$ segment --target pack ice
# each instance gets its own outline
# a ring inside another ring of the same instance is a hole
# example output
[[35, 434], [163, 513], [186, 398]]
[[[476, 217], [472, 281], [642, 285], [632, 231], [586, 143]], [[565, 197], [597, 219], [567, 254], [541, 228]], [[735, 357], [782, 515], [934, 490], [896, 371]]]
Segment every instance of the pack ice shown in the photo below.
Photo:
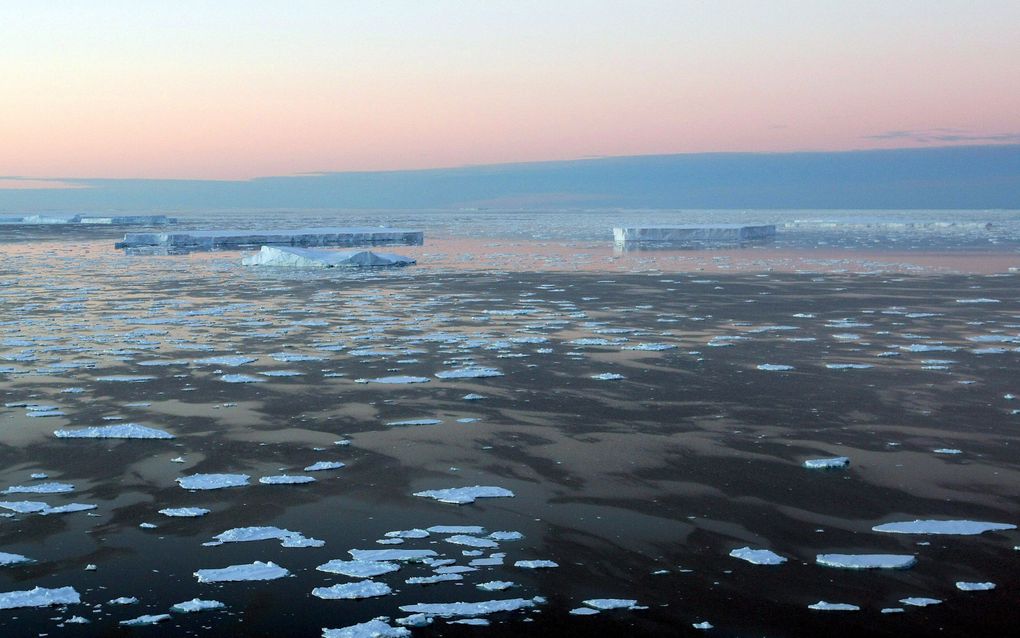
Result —
[[101, 439], [105, 438], [118, 439], [171, 439], [176, 438], [167, 432], [135, 423], [128, 423], [115, 425], [90, 427], [76, 429], [58, 430], [54, 431], [54, 436], [58, 438], [92, 438]]

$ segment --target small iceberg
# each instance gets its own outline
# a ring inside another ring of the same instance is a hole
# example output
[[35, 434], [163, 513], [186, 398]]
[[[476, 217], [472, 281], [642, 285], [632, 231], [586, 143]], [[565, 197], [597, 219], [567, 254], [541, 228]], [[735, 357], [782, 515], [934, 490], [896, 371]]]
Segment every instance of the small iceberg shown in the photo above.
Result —
[[627, 599], [618, 599], [607, 598], [603, 599], [591, 599], [583, 601], [583, 604], [595, 609], [602, 611], [616, 609], [629, 609], [637, 606], [637, 600]]
[[347, 561], [335, 559], [316, 567], [316, 570], [356, 578], [369, 578], [393, 572], [399, 570], [400, 566], [391, 562], [363, 560], [355, 560]]
[[49, 482], [51, 483], [42, 483], [31, 485], [17, 485], [6, 488], [0, 494], [15, 494], [19, 493], [34, 494], [53, 494], [70, 492], [74, 490], [74, 485], [65, 483]]
[[403, 627], [394, 627], [381, 620], [374, 619], [367, 622], [357, 624], [342, 628], [333, 629], [323, 628], [322, 633], [322, 638], [408, 638], [411, 634], [410, 630]]
[[763, 371], [789, 371], [794, 370], [794, 366], [783, 364], [776, 364], [764, 363], [756, 366], [757, 369]]
[[193, 572], [199, 583], [210, 583], [248, 581], [265, 581], [278, 579], [289, 575], [289, 571], [271, 562], [256, 561], [250, 564], [234, 565], [217, 569], [201, 569]]
[[80, 604], [80, 595], [73, 587], [67, 586], [58, 588], [50, 588], [36, 587], [32, 590], [4, 592], [0, 593], [0, 610], [33, 607], [45, 607], [59, 605]]
[[417, 550], [395, 549], [369, 550], [352, 549], [347, 551], [355, 561], [385, 562], [389, 561], [408, 562], [418, 562], [433, 558], [437, 556], [436, 552], [432, 550]]
[[382, 596], [389, 595], [393, 591], [387, 584], [369, 580], [364, 580], [359, 582], [339, 584], [328, 587], [321, 587], [313, 589], [311, 593], [315, 597], [327, 600], [340, 600], [344, 599], [351, 600]]
[[988, 591], [996, 588], [996, 584], [992, 582], [974, 582], [958, 581], [954, 584], [958, 590], [971, 592], [976, 591]]
[[879, 532], [907, 534], [944, 535], [977, 535], [991, 531], [1003, 531], [1016, 529], [1016, 525], [1002, 523], [973, 521], [969, 520], [916, 520], [904, 522], [894, 522], [874, 526], [871, 530]]
[[515, 599], [495, 600], [471, 603], [464, 602], [444, 603], [423, 603], [401, 606], [399, 610], [409, 613], [421, 613], [429, 616], [452, 617], [464, 616], [471, 617], [495, 613], [519, 610], [533, 607], [545, 600], [537, 597], [530, 599], [515, 598]]
[[787, 559], [767, 549], [753, 549], [749, 547], [744, 547], [730, 551], [729, 556], [740, 559], [753, 564], [760, 565], [778, 565], [787, 562]]
[[416, 261], [408, 257], [389, 253], [378, 253], [366, 250], [358, 251], [334, 251], [278, 246], [262, 246], [259, 253], [242, 258], [242, 266], [262, 266], [302, 268], [367, 267], [398, 266], [414, 265]]
[[306, 472], [331, 470], [340, 469], [346, 466], [344, 463], [335, 461], [320, 461], [303, 468]]
[[281, 540], [281, 546], [289, 548], [320, 547], [324, 545], [324, 541], [312, 538], [307, 538], [297, 532], [270, 526], [254, 526], [248, 527], [234, 528], [221, 533], [214, 537], [215, 541], [205, 545], [210, 546], [234, 542], [250, 542], [268, 540]]
[[209, 509], [193, 507], [186, 507], [184, 508], [168, 508], [159, 510], [159, 513], [165, 516], [171, 517], [190, 518], [203, 516], [211, 512]]
[[0, 552], [0, 567], [3, 567], [22, 564], [31, 563], [35, 561], [23, 555], [4, 552]]
[[907, 569], [916, 564], [916, 557], [912, 555], [880, 554], [817, 554], [816, 563], [823, 566], [847, 569]]
[[190, 600], [175, 604], [171, 607], [171, 611], [179, 613], [194, 613], [198, 612], [225, 609], [226, 605], [220, 601], [212, 600], [205, 600], [197, 598]]
[[84, 438], [107, 439], [174, 439], [175, 437], [167, 432], [134, 423], [92, 427], [67, 430], [54, 430], [54, 436], [58, 438]]
[[176, 479], [177, 482], [182, 488], [190, 490], [210, 490], [244, 486], [248, 485], [250, 476], [245, 474], [194, 474]]
[[899, 600], [899, 602], [905, 605], [923, 607], [940, 604], [942, 601], [938, 599], [923, 597], [910, 597]]
[[844, 603], [831, 603], [824, 601], [820, 601], [808, 606], [809, 609], [827, 611], [859, 611], [860, 607], [856, 605]]
[[851, 460], [847, 457], [830, 457], [832, 458], [813, 459], [804, 461], [803, 467], [810, 469], [837, 469], [849, 466]]
[[270, 485], [283, 485], [304, 484], [317, 481], [314, 477], [306, 476], [284, 475], [277, 475], [275, 476], [266, 476], [259, 479], [259, 484]]
[[471, 504], [478, 498], [514, 497], [514, 493], [504, 488], [491, 486], [472, 486], [474, 487], [451, 488], [435, 490], [430, 490], [414, 493], [414, 496], [431, 498], [444, 503], [459, 504]]
[[434, 375], [438, 378], [446, 379], [485, 378], [503, 376], [503, 373], [498, 369], [486, 367], [468, 367], [438, 372]]
[[126, 626], [141, 626], [154, 625], [172, 618], [169, 614], [158, 614], [156, 615], [143, 615], [132, 619], [121, 621], [119, 624]]

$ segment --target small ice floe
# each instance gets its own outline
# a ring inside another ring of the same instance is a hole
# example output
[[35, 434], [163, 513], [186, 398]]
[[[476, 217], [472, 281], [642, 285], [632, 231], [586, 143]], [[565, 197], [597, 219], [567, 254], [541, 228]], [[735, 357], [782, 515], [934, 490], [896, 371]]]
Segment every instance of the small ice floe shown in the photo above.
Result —
[[50, 588], [36, 587], [30, 590], [20, 591], [0, 592], [0, 610], [33, 607], [44, 607], [60, 605], [80, 604], [80, 594], [72, 587], [66, 586], [58, 588]]
[[327, 600], [337, 600], [346, 599], [350, 600], [368, 598], [388, 595], [392, 593], [392, 589], [387, 584], [369, 580], [365, 580], [357, 582], [338, 584], [327, 587], [314, 588], [311, 593], [315, 597]]
[[66, 493], [75, 490], [72, 484], [53, 482], [49, 483], [42, 483], [30, 485], [17, 485], [6, 488], [0, 494], [15, 494], [19, 493], [34, 494], [47, 494]]
[[294, 370], [270, 370], [258, 372], [260, 374], [267, 377], [282, 378], [301, 376], [304, 376], [304, 373]]
[[185, 507], [183, 508], [168, 508], [159, 510], [159, 513], [165, 516], [187, 518], [200, 517], [210, 513], [211, 510], [203, 508], [193, 507]]
[[623, 375], [616, 373], [606, 372], [601, 374], [592, 375], [591, 378], [595, 380], [606, 381], [619, 380], [626, 379]]
[[171, 607], [171, 611], [179, 613], [195, 613], [205, 611], [217, 610], [226, 608], [225, 604], [216, 600], [205, 600], [197, 598], [175, 604]]
[[779, 364], [763, 363], [756, 366], [757, 369], [763, 371], [786, 371], [795, 370], [794, 366], [783, 364]]
[[392, 427], [406, 427], [421, 426], [441, 424], [443, 420], [431, 418], [425, 418], [421, 419], [415, 419], [387, 422], [384, 424]]
[[848, 467], [851, 460], [847, 457], [829, 457], [831, 458], [812, 459], [804, 461], [803, 467], [810, 469], [836, 469]]
[[198, 569], [194, 574], [199, 583], [235, 582], [240, 581], [263, 581], [279, 579], [288, 575], [290, 571], [271, 562], [256, 561], [250, 564], [233, 565], [224, 568], [212, 569]]
[[30, 474], [30, 478], [34, 480], [41, 480], [49, 478], [49, 474], [41, 472], [37, 472]]
[[422, 577], [410, 577], [405, 580], [405, 584], [418, 585], [427, 585], [451, 581], [459, 581], [463, 579], [463, 576], [459, 574], [439, 574], [435, 575]]
[[530, 599], [518, 598], [514, 599], [494, 600], [471, 603], [464, 602], [444, 603], [423, 603], [400, 606], [400, 610], [409, 613], [422, 613], [430, 616], [449, 617], [456, 617], [460, 616], [471, 617], [495, 613], [512, 611], [534, 607], [546, 600], [540, 597]]
[[674, 344], [660, 343], [639, 343], [641, 344], [626, 345], [621, 348], [622, 350], [637, 351], [661, 351], [675, 349], [678, 347]]
[[941, 604], [942, 601], [938, 599], [923, 597], [907, 597], [909, 598], [900, 599], [899, 602], [905, 605], [912, 606], [923, 607]]
[[485, 533], [484, 527], [478, 526], [459, 526], [438, 525], [427, 528], [425, 531], [436, 534], [461, 534], [480, 535]]
[[495, 581], [489, 581], [477, 584], [475, 587], [483, 591], [500, 591], [515, 587], [515, 582], [507, 581], [493, 580]]
[[872, 531], [881, 532], [907, 534], [948, 535], [976, 535], [991, 531], [1002, 531], [1016, 529], [1016, 526], [1012, 524], [966, 520], [933, 520], [929, 519], [881, 524], [873, 527]]
[[434, 375], [438, 378], [445, 379], [485, 378], [503, 376], [503, 374], [500, 370], [489, 367], [468, 367], [438, 372]]
[[431, 534], [426, 530], [420, 529], [414, 528], [416, 529], [391, 531], [384, 534], [387, 538], [398, 538], [402, 539], [411, 538], [415, 539], [422, 538], [426, 538]]
[[1001, 303], [1001, 300], [992, 298], [969, 298], [965, 299], [956, 299], [955, 302], [959, 304], [988, 304]]
[[363, 560], [356, 560], [348, 561], [335, 559], [316, 567], [316, 570], [328, 573], [338, 574], [354, 578], [368, 578], [393, 572], [399, 570], [400, 566], [391, 562]]
[[691, 624], [693, 628], [701, 630], [709, 630], [714, 628], [714, 625], [707, 621], [700, 622]]
[[498, 547], [498, 543], [493, 540], [467, 535], [452, 535], [445, 539], [446, 542], [470, 547], [488, 549]]
[[514, 567], [525, 569], [536, 569], [555, 568], [559, 567], [558, 563], [550, 560], [519, 560], [514, 563]]
[[600, 612], [596, 609], [588, 607], [580, 607], [572, 609], [568, 612], [571, 615], [579, 616], [598, 615]]
[[907, 569], [916, 564], [916, 557], [912, 555], [880, 554], [818, 554], [815, 559], [817, 564], [828, 567], [848, 569]]
[[451, 488], [425, 491], [414, 493], [414, 496], [431, 498], [444, 503], [459, 504], [471, 504], [478, 498], [514, 497], [514, 493], [504, 488], [492, 486], [471, 486], [473, 487]]
[[133, 605], [139, 602], [136, 597], [127, 597], [125, 596], [112, 599], [107, 602], [108, 605]]
[[146, 523], [143, 523], [139, 524], [139, 528], [146, 529], [153, 529], [157, 528], [157, 525], [150, 523], [144, 522]]
[[5, 567], [10, 566], [31, 563], [35, 561], [25, 556], [19, 554], [0, 552], [0, 567]]
[[904, 613], [906, 610], [901, 607], [891, 607], [887, 608], [882, 608], [879, 613], [886, 614]]
[[487, 537], [493, 540], [501, 542], [506, 541], [514, 541], [523, 539], [525, 537], [522, 533], [515, 531], [495, 531], [488, 535]]
[[436, 552], [432, 550], [393, 549], [371, 550], [352, 549], [347, 551], [355, 561], [384, 562], [392, 561], [403, 562], [418, 562], [438, 556]]
[[232, 356], [217, 356], [194, 360], [194, 363], [198, 365], [210, 365], [219, 366], [236, 367], [254, 362], [258, 359], [253, 357], [238, 355]]
[[634, 608], [637, 604], [637, 600], [627, 599], [621, 599], [606, 598], [602, 599], [594, 599], [584, 600], [582, 604], [601, 611], [617, 609], [629, 609]]
[[996, 584], [992, 582], [978, 582], [958, 581], [954, 584], [958, 590], [971, 592], [976, 591], [988, 591], [996, 588]]
[[808, 606], [809, 609], [827, 611], [859, 611], [860, 607], [856, 605], [844, 603], [831, 603], [824, 601], [820, 601]]
[[106, 382], [139, 383], [151, 381], [156, 379], [158, 377], [143, 375], [110, 375], [106, 376], [101, 376], [96, 378], [97, 381]]
[[253, 376], [242, 374], [225, 374], [218, 377], [221, 381], [229, 383], [238, 383], [242, 384], [255, 383], [261, 383], [265, 380]]
[[850, 363], [828, 363], [824, 366], [828, 369], [839, 370], [857, 370], [868, 369], [874, 367], [870, 364]]
[[302, 470], [308, 472], [317, 471], [323, 471], [339, 469], [346, 467], [344, 463], [336, 461], [319, 461], [306, 467]]
[[473, 626], [488, 626], [491, 624], [489, 620], [481, 618], [468, 618], [458, 620], [450, 621], [451, 624], [455, 624]]
[[411, 635], [411, 631], [403, 627], [394, 627], [379, 619], [375, 619], [367, 622], [336, 629], [322, 628], [322, 638], [405, 638]]
[[174, 439], [174, 435], [164, 431], [135, 423], [127, 423], [115, 425], [59, 430], [54, 431], [54, 436], [58, 438], [84, 438], [107, 439]]
[[427, 383], [432, 380], [426, 377], [410, 376], [387, 376], [385, 377], [366, 379], [359, 379], [355, 382], [369, 383], [390, 384], [410, 384]]
[[269, 355], [275, 360], [286, 363], [293, 362], [321, 361], [325, 359], [323, 356], [298, 353], [277, 352]]
[[190, 490], [209, 490], [245, 486], [249, 484], [250, 476], [245, 474], [195, 474], [175, 479], [182, 488]]
[[44, 502], [26, 501], [0, 501], [0, 508], [9, 510], [18, 513], [47, 515], [71, 513], [96, 509], [97, 505], [89, 504], [73, 503], [65, 505], [53, 507]]
[[307, 538], [297, 532], [270, 526], [254, 526], [230, 529], [217, 535], [214, 542], [205, 543], [206, 546], [213, 546], [225, 543], [238, 542], [250, 542], [268, 540], [281, 540], [281, 546], [291, 548], [320, 547], [324, 545], [324, 541], [312, 538]]
[[172, 617], [168, 614], [158, 614], [156, 615], [143, 615], [132, 619], [121, 621], [119, 624], [126, 626], [141, 626], [154, 625], [166, 621]]
[[314, 482], [317, 480], [313, 477], [309, 476], [291, 475], [278, 475], [274, 476], [265, 476], [259, 478], [259, 483], [266, 485], [281, 485], [304, 484]]
[[753, 549], [749, 547], [734, 549], [728, 555], [734, 558], [737, 558], [756, 565], [778, 565], [787, 562], [787, 559], [767, 549]]
[[26, 416], [34, 418], [56, 417], [65, 416], [65, 412], [55, 409], [49, 410], [29, 410], [26, 414]]
[[937, 454], [950, 455], [958, 455], [964, 453], [960, 450], [955, 448], [939, 448], [937, 449], [933, 449], [933, 452]]

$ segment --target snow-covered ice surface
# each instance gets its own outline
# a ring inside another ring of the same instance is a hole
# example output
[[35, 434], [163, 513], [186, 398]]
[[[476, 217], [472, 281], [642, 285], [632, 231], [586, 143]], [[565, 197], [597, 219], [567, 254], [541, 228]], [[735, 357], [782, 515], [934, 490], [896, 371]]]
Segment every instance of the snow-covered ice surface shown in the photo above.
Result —
[[[82, 603], [0, 612], [0, 635], [222, 635], [241, 630], [258, 635], [452, 634], [499, 635], [671, 635], [675, 632], [770, 635], [1011, 635], [1010, 588], [1020, 539], [1016, 508], [1020, 329], [1020, 222], [1015, 212], [927, 213], [955, 225], [895, 230], [887, 224], [835, 229], [789, 223], [770, 244], [745, 249], [614, 251], [613, 225], [768, 222], [816, 213], [700, 211], [462, 211], [345, 213], [326, 211], [185, 215], [181, 229], [379, 224], [426, 228], [430, 245], [401, 249], [419, 265], [394, 269], [244, 268], [240, 251], [179, 255], [126, 255], [111, 251], [114, 235], [67, 226], [54, 238], [7, 226], [0, 239], [0, 487], [0, 515], [0, 593], [72, 586]], [[474, 616], [400, 609], [416, 605], [480, 604], [499, 599], [530, 601], [543, 595], [549, 602]], [[861, 607], [859, 613], [828, 613], [807, 607], [819, 599]], [[866, 553], [918, 561], [908, 572]], [[898, 601], [907, 597], [944, 600], [925, 610]], [[123, 621], [167, 615], [157, 626], [120, 626]], [[829, 471], [803, 463], [848, 458]], [[108, 604], [115, 597], [138, 599], [129, 607]], [[821, 215], [847, 221], [855, 215], [839, 211]], [[991, 229], [960, 219], [991, 220]]]
[[877, 554], [817, 554], [816, 563], [822, 566], [849, 569], [906, 569], [913, 566], [917, 561], [915, 555]]
[[77, 604], [81, 602], [79, 593], [73, 587], [65, 586], [56, 588], [36, 587], [30, 590], [24, 590], [0, 592], [0, 610], [34, 607], [44, 607]]

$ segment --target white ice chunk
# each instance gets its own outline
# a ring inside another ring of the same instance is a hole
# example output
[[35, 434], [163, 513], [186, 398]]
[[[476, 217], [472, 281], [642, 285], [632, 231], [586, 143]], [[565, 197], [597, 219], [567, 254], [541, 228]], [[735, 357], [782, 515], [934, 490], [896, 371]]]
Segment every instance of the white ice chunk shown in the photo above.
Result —
[[894, 522], [874, 526], [872, 530], [878, 532], [909, 534], [954, 535], [976, 535], [991, 531], [1000, 531], [1017, 529], [1015, 525], [1002, 523], [973, 521], [969, 520], [933, 520], [929, 519], [904, 522]]
[[554, 568], [559, 567], [558, 563], [550, 560], [519, 560], [514, 563], [514, 566], [518, 568], [529, 569], [537, 569]]
[[18, 493], [41, 494], [50, 494], [71, 492], [75, 489], [72, 484], [53, 482], [48, 483], [42, 483], [30, 485], [18, 485], [9, 487], [2, 491], [0, 494], [14, 494]]
[[804, 461], [803, 466], [810, 469], [835, 469], [847, 467], [851, 460], [847, 457], [830, 457], [832, 458], [812, 459]]
[[0, 567], [4, 567], [9, 566], [30, 563], [35, 561], [25, 556], [18, 554], [4, 552], [0, 552]]
[[764, 363], [756, 366], [758, 370], [767, 371], [787, 371], [794, 370], [794, 366], [783, 364], [776, 364]]
[[942, 600], [924, 597], [909, 597], [900, 600], [899, 602], [906, 605], [913, 606], [923, 607], [940, 604]]
[[312, 538], [306, 538], [300, 533], [271, 526], [254, 526], [248, 527], [234, 528], [223, 532], [214, 537], [218, 543], [243, 542], [248, 542], [268, 540], [280, 540], [282, 546], [289, 548], [320, 547], [324, 545], [324, 541]]
[[271, 562], [256, 561], [250, 564], [233, 565], [224, 568], [212, 569], [201, 569], [193, 572], [199, 583], [234, 582], [239, 581], [262, 581], [278, 579], [289, 575], [289, 571]]
[[625, 608], [629, 609], [637, 605], [637, 601], [630, 599], [621, 599], [604, 598], [600, 599], [594, 599], [584, 600], [583, 604], [602, 611], [616, 609]]
[[347, 552], [357, 561], [397, 561], [401, 562], [408, 561], [415, 562], [437, 556], [436, 552], [431, 550], [390, 549], [372, 550], [352, 549]]
[[988, 591], [996, 588], [996, 584], [992, 582], [977, 582], [957, 581], [955, 584], [956, 588], [962, 591]]
[[476, 587], [481, 590], [486, 591], [500, 591], [508, 589], [515, 586], [515, 583], [508, 581], [493, 580], [495, 581], [489, 581], [477, 584]]
[[209, 490], [244, 486], [248, 485], [250, 476], [245, 474], [194, 474], [176, 479], [181, 488], [192, 490]]
[[446, 542], [470, 547], [481, 548], [498, 548], [498, 543], [493, 540], [466, 535], [453, 535], [446, 538]]
[[503, 373], [497, 369], [485, 367], [469, 367], [465, 368], [443, 371], [436, 373], [436, 377], [442, 379], [485, 378], [503, 376]]
[[445, 503], [460, 504], [467, 504], [472, 503], [478, 498], [514, 497], [513, 492], [504, 488], [489, 486], [471, 486], [473, 487], [451, 488], [425, 491], [414, 493], [415, 496], [431, 498]]
[[318, 571], [343, 575], [354, 578], [369, 578], [399, 570], [400, 566], [392, 562], [361, 560], [344, 561], [344, 560], [335, 559], [316, 567]]
[[463, 602], [445, 603], [423, 603], [401, 606], [400, 610], [409, 613], [423, 613], [431, 616], [450, 617], [464, 616], [469, 617], [501, 612], [512, 611], [533, 607], [545, 600], [537, 597], [530, 599], [518, 598], [514, 599], [496, 600], [472, 603]]
[[121, 621], [119, 624], [126, 626], [139, 626], [154, 625], [168, 620], [172, 617], [168, 614], [158, 614], [156, 615], [143, 615], [132, 619]]
[[411, 635], [411, 631], [403, 627], [394, 627], [381, 620], [375, 619], [367, 622], [336, 629], [323, 629], [321, 638], [405, 638]]
[[135, 423], [123, 424], [54, 431], [54, 436], [58, 438], [139, 439], [174, 439], [175, 437], [167, 432]]
[[912, 555], [882, 554], [817, 554], [816, 559], [817, 564], [829, 567], [849, 569], [906, 569], [912, 567], [916, 562], [916, 557]]
[[331, 461], [320, 461], [304, 468], [304, 471], [308, 472], [317, 471], [333, 470], [345, 467], [345, 464], [341, 462]]
[[229, 383], [240, 383], [244, 384], [251, 383], [259, 383], [264, 382], [264, 380], [253, 376], [242, 374], [226, 374], [219, 377], [221, 381]]
[[222, 609], [226, 608], [225, 604], [219, 601], [213, 600], [206, 600], [194, 598], [190, 600], [175, 604], [171, 607], [171, 611], [182, 613], [192, 613]]
[[303, 484], [315, 482], [316, 478], [308, 476], [284, 475], [277, 475], [275, 476], [266, 476], [259, 479], [259, 484], [273, 485], [296, 484]]
[[749, 547], [734, 549], [729, 553], [729, 556], [743, 560], [756, 565], [776, 565], [786, 563], [787, 559], [767, 549], [753, 549]]
[[159, 510], [159, 513], [169, 517], [200, 517], [210, 513], [209, 509], [193, 507], [186, 507], [184, 508], [168, 508]]
[[36, 587], [31, 590], [21, 591], [13, 591], [0, 593], [0, 610], [30, 607], [46, 607], [50, 606], [76, 604], [80, 603], [80, 597], [78, 593], [73, 587], [67, 586], [58, 588], [50, 588]]
[[826, 611], [859, 611], [860, 607], [856, 605], [844, 603], [831, 603], [824, 601], [820, 601], [808, 606], [810, 609]]
[[249, 266], [262, 266], [304, 268], [365, 267], [404, 266], [416, 264], [415, 259], [391, 253], [378, 253], [366, 250], [356, 251], [341, 251], [317, 250], [284, 246], [261, 246], [260, 252], [243, 258], [242, 265]]
[[320, 587], [312, 590], [312, 595], [322, 599], [330, 600], [349, 599], [359, 599], [389, 595], [392, 591], [390, 587], [384, 583], [368, 580], [364, 580], [359, 582], [339, 584], [328, 587]]
[[386, 376], [386, 377], [358, 380], [360, 381], [383, 384], [406, 384], [427, 383], [431, 381], [428, 377], [408, 376]]

